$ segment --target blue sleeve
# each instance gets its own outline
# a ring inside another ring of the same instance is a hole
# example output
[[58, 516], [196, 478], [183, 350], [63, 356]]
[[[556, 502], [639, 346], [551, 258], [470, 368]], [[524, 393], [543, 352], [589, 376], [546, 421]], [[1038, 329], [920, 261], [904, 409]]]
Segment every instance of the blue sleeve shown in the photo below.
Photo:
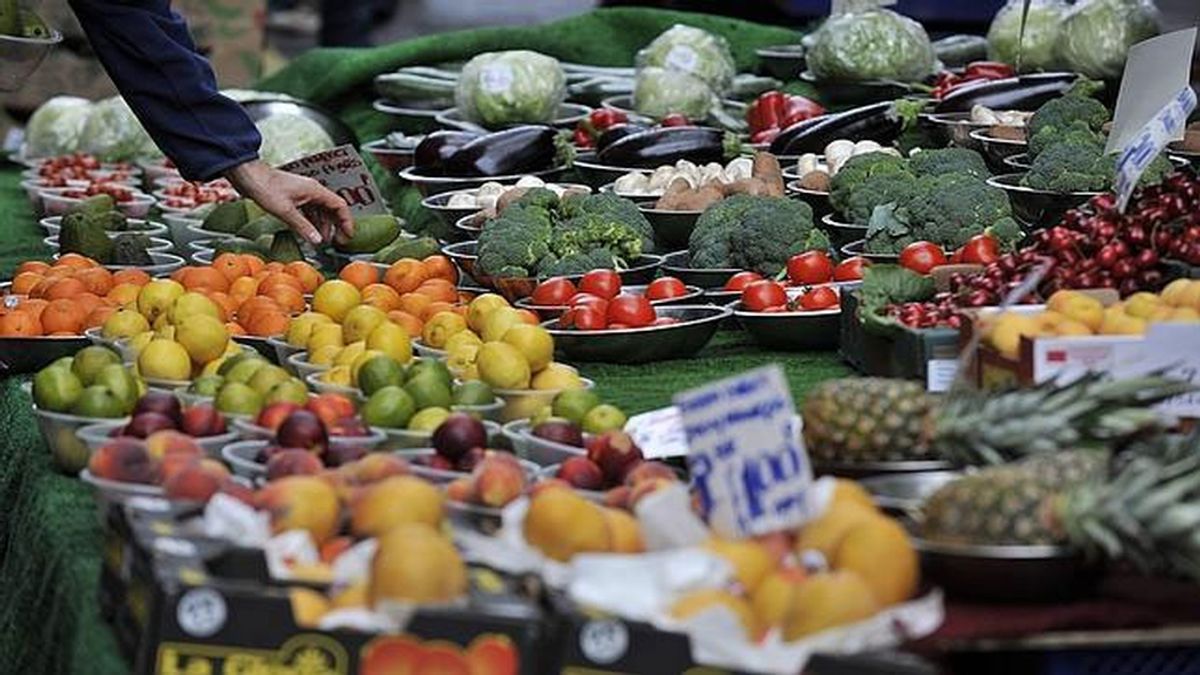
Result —
[[171, 10], [169, 0], [69, 0], [101, 62], [123, 96], [158, 146], [176, 165], [184, 177], [194, 180], [208, 180], [239, 164], [257, 158], [261, 138], [255, 126], [240, 105], [219, 93], [211, 66], [197, 52], [182, 18]]

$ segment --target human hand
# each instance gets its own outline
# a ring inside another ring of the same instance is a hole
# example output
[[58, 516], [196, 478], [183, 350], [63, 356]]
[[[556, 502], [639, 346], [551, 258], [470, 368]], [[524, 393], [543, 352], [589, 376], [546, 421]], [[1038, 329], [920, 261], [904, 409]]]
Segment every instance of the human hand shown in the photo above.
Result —
[[[289, 228], [314, 245], [330, 239], [335, 225], [345, 237], [353, 236], [354, 224], [350, 210], [345, 201], [313, 179], [273, 168], [258, 159], [235, 166], [224, 175], [240, 194], [254, 201], [267, 212], [282, 220]], [[300, 209], [305, 206], [318, 208], [309, 210], [320, 217], [315, 225]]]

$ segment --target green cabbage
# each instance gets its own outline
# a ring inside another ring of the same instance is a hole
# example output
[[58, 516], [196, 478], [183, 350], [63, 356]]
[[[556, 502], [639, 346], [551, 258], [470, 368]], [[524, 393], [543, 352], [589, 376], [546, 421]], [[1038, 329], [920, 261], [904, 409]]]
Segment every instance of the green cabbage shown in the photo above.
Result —
[[1127, 53], [1130, 47], [1158, 33], [1153, 6], [1143, 0], [1082, 0], [1069, 10], [1063, 20], [1058, 55], [1068, 68], [1094, 79], [1119, 79], [1122, 75]]
[[736, 71], [735, 63], [728, 44], [723, 38], [691, 26], [677, 24], [662, 33], [637, 53], [636, 64], [639, 69], [655, 67], [687, 74], [704, 82], [715, 93], [722, 94], [729, 89]]
[[81, 136], [92, 109], [91, 102], [83, 98], [68, 96], [55, 96], [44, 103], [32, 114], [26, 126], [24, 155], [29, 158], [43, 158], [73, 153], [78, 150]]
[[464, 67], [458, 79], [455, 91], [455, 99], [458, 112], [467, 120], [489, 127], [521, 123], [544, 123], [554, 119], [566, 93], [564, 72], [556, 59], [533, 51], [515, 50], [480, 54], [470, 60]]
[[334, 144], [328, 133], [316, 122], [303, 116], [290, 113], [277, 113], [259, 120], [256, 124], [262, 137], [262, 143], [259, 151], [260, 157], [264, 162], [272, 166], [278, 166], [315, 153], [333, 148]]
[[[1023, 71], [1052, 70], [1057, 67], [1056, 47], [1060, 37], [1060, 23], [1067, 6], [1060, 0], [1033, 0], [1027, 15], [1021, 65]], [[1020, 38], [1021, 20], [1024, 0], [1009, 0], [995, 15], [987, 35], [989, 58], [1015, 65]]]
[[103, 161], [110, 162], [127, 161], [158, 156], [161, 154], [157, 147], [128, 105], [119, 95], [95, 103], [82, 130], [79, 147], [80, 151], [93, 154]]
[[660, 119], [672, 113], [681, 113], [690, 120], [703, 120], [718, 101], [716, 96], [704, 81], [684, 73], [657, 67], [644, 67], [637, 71], [633, 98], [635, 110], [640, 114], [655, 119]]
[[861, 81], [885, 79], [912, 82], [923, 80], [935, 71], [937, 64], [934, 50], [927, 34], [919, 23], [886, 9], [832, 16], [813, 34], [807, 58], [809, 68], [817, 79], [835, 81]]

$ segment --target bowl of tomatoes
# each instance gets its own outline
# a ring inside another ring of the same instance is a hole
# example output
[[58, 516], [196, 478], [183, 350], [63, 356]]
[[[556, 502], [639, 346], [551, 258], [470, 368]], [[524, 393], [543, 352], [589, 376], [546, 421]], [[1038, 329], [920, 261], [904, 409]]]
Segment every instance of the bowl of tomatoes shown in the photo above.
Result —
[[578, 304], [585, 303], [591, 298], [610, 298], [621, 293], [644, 296], [654, 307], [683, 304], [699, 304], [704, 294], [703, 289], [686, 285], [679, 279], [668, 276], [655, 279], [648, 284], [640, 285], [625, 285], [614, 270], [595, 270], [576, 280], [566, 277], [553, 277], [540, 282], [531, 295], [516, 302], [517, 307], [536, 312], [543, 319], [558, 318]]
[[743, 291], [741, 297], [732, 307], [733, 315], [757, 344], [766, 349], [792, 351], [835, 349], [839, 345], [841, 287], [836, 284], [786, 286], [778, 281], [762, 280], [750, 284]]
[[662, 270], [666, 274], [679, 279], [685, 284], [695, 286], [706, 290], [722, 288], [733, 276], [742, 270], [734, 268], [700, 268], [692, 267], [689, 252], [685, 250], [671, 253], [663, 257]]
[[[853, 285], [861, 282], [864, 268], [871, 262], [860, 256], [854, 256], [835, 263], [833, 258], [826, 252], [821, 250], [812, 250], [794, 255], [787, 261], [784, 271], [775, 278], [786, 286], [809, 286], [830, 284], [843, 285]], [[746, 288], [752, 284], [766, 280], [763, 274], [752, 271], [742, 271], [733, 275], [722, 288], [706, 291], [705, 296], [712, 303], [727, 305], [738, 301]]]

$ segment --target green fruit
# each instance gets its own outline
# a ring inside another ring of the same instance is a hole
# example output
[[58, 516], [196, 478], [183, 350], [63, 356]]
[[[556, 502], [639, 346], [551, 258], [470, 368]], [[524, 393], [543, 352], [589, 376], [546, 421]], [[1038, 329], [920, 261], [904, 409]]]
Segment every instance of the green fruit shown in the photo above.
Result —
[[217, 410], [224, 413], [248, 415], [257, 415], [264, 405], [263, 398], [260, 394], [248, 385], [240, 382], [227, 382], [217, 395], [214, 404]]
[[590, 390], [581, 389], [564, 391], [555, 397], [553, 404], [553, 415], [570, 421], [577, 425], [582, 426], [583, 420], [586, 414], [601, 403], [599, 396]]
[[71, 369], [53, 365], [38, 372], [33, 381], [33, 397], [36, 404], [39, 408], [54, 412], [67, 412], [73, 407], [83, 391], [83, 384]]
[[252, 357], [240, 361], [224, 373], [220, 373], [225, 377], [226, 382], [234, 382], [248, 385], [251, 380], [259, 370], [270, 365], [265, 360], [260, 357]]
[[79, 416], [97, 418], [117, 418], [125, 416], [127, 409], [123, 400], [107, 386], [97, 384], [85, 388], [76, 401], [72, 409], [72, 413]]
[[233, 367], [242, 362], [248, 359], [262, 359], [258, 354], [252, 354], [245, 352], [240, 352], [225, 359], [217, 369], [217, 374], [221, 376], [226, 376]]
[[61, 367], [69, 370], [72, 368], [74, 360], [74, 356], [67, 356], [57, 359], [45, 368], [52, 368]]
[[122, 364], [112, 364], [102, 368], [96, 377], [94, 384], [105, 386], [111, 391], [122, 401], [123, 407], [122, 416], [128, 414], [132, 411], [140, 397], [140, 389], [138, 383], [131, 370]]
[[223, 385], [225, 381], [223, 377], [219, 375], [206, 375], [196, 379], [188, 389], [190, 393], [203, 396], [215, 397]]
[[360, 411], [360, 415], [365, 423], [370, 426], [390, 428], [404, 428], [413, 416], [417, 409], [416, 405], [411, 396], [401, 387], [389, 386], [375, 392], [364, 404]]
[[281, 367], [273, 365], [267, 365], [257, 369], [253, 375], [247, 382], [248, 385], [262, 396], [266, 396], [274, 387], [291, 379], [291, 375]]
[[451, 413], [449, 410], [439, 407], [432, 407], [421, 410], [410, 419], [408, 425], [409, 430], [414, 431], [433, 432], [442, 424]]
[[449, 408], [452, 403], [451, 389], [443, 380], [434, 373], [427, 372], [421, 374], [405, 383], [404, 389], [414, 399], [418, 410], [434, 407]]
[[358, 372], [358, 387], [367, 397], [381, 389], [388, 386], [399, 386], [403, 384], [404, 378], [404, 367], [394, 359], [386, 355], [382, 355], [371, 358], [362, 365]]
[[345, 241], [335, 238], [334, 247], [338, 250], [345, 253], [373, 253], [381, 249], [393, 241], [400, 234], [400, 227], [398, 219], [389, 214], [364, 216], [355, 219], [353, 236]]
[[109, 365], [122, 363], [120, 355], [108, 347], [97, 345], [91, 345], [80, 350], [75, 356], [73, 361], [72, 370], [84, 386], [89, 386], [95, 382], [96, 377], [102, 368]]
[[456, 387], [453, 392], [453, 404], [457, 406], [479, 406], [492, 404], [496, 402], [496, 398], [490, 386], [480, 381], [467, 381]]
[[270, 404], [280, 402], [291, 402], [299, 405], [303, 405], [307, 403], [309, 396], [309, 392], [304, 382], [296, 378], [291, 378], [276, 385], [266, 394], [265, 403]]
[[597, 434], [612, 430], [619, 430], [623, 428], [627, 420], [626, 414], [615, 406], [608, 404], [601, 404], [592, 408], [583, 418], [581, 425], [584, 433]]
[[454, 376], [444, 362], [433, 359], [429, 359], [421, 358], [413, 361], [406, 370], [405, 375], [405, 383], [414, 379], [422, 374], [431, 373], [435, 374], [444, 381], [447, 387], [453, 387]]

